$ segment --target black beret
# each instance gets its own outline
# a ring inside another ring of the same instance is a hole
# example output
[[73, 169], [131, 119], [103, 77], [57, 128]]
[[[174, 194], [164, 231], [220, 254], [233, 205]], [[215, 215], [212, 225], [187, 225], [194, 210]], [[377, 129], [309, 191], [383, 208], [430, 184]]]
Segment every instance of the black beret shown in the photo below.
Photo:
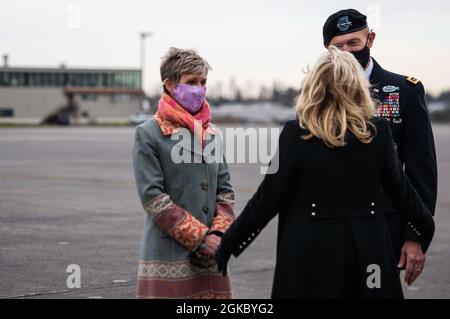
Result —
[[363, 29], [368, 27], [367, 22], [367, 17], [358, 11], [354, 9], [348, 9], [344, 10], [341, 10], [331, 15], [326, 21], [323, 27], [323, 37], [324, 45], [327, 46], [333, 37], [362, 30]]

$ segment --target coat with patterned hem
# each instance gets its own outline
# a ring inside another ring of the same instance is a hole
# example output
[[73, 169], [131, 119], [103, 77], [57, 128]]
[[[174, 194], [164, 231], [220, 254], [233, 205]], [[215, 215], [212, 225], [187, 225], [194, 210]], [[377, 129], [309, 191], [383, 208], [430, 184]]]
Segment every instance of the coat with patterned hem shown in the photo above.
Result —
[[[229, 276], [224, 277], [218, 272], [216, 263], [206, 268], [196, 266], [191, 263], [191, 255], [199, 246], [206, 235], [213, 231], [220, 234], [225, 232], [234, 219], [234, 193], [230, 181], [229, 170], [223, 154], [222, 137], [219, 131], [213, 126], [209, 133], [204, 151], [192, 134], [186, 130], [176, 130], [170, 135], [165, 134], [158, 123], [158, 119], [152, 119], [136, 127], [134, 138], [133, 157], [133, 167], [139, 198], [146, 214], [142, 235], [139, 260], [137, 298], [232, 298]], [[214, 145], [214, 152], [207, 153], [208, 145], [210, 150]], [[184, 160], [177, 159], [179, 154]]]

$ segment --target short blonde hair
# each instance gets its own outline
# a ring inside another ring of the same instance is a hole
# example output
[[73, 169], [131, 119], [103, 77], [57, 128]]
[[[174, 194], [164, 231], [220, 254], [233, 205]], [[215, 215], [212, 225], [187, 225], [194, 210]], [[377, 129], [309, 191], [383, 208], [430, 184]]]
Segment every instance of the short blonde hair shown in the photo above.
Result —
[[321, 56], [316, 64], [303, 81], [301, 92], [295, 107], [301, 127], [308, 129], [309, 134], [302, 138], [309, 139], [314, 136], [322, 140], [330, 147], [339, 147], [346, 145], [345, 138], [347, 131], [352, 132], [362, 143], [370, 143], [376, 132], [375, 126], [370, 120], [375, 116], [376, 104], [369, 93], [370, 84], [361, 67], [352, 54], [338, 49], [334, 46], [330, 46], [327, 52]]
[[211, 68], [207, 61], [200, 56], [195, 50], [191, 49], [180, 49], [171, 47], [162, 59], [162, 62], [160, 67], [161, 79], [164, 82], [167, 78], [175, 84], [178, 84], [182, 75], [187, 74], [195, 74], [206, 75]]

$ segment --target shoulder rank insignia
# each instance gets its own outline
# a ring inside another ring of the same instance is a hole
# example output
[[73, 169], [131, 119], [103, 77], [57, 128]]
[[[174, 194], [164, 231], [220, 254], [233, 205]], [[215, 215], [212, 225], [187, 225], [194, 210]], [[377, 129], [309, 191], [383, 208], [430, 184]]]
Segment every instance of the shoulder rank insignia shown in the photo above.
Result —
[[421, 81], [413, 77], [407, 77], [407, 81], [408, 81], [414, 84], [415, 85], [416, 85]]

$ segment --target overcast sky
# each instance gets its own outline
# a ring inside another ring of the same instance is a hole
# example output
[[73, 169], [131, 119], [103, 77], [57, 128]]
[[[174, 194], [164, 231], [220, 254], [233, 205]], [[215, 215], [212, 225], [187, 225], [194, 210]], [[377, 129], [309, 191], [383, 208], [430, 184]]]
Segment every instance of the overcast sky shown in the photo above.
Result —
[[148, 0], [142, 1], [82, 0], [74, 1], [4, 0], [1, 5], [0, 18], [0, 54], [10, 54], [10, 66], [56, 66], [64, 62], [68, 67], [139, 67], [139, 31], [152, 31], [155, 35], [147, 40], [146, 89], [152, 92], [160, 86], [159, 65], [161, 57], [170, 46], [185, 48], [195, 48], [209, 61], [213, 68], [209, 76], [209, 86], [212, 90], [220, 80], [227, 86], [232, 78], [242, 87], [254, 92], [261, 84], [270, 85], [275, 81], [283, 85], [298, 87], [303, 76], [302, 70], [313, 63], [324, 49], [322, 45], [322, 26], [327, 17], [339, 9], [353, 7], [368, 15], [370, 23], [377, 35], [372, 54], [382, 66], [394, 72], [414, 76], [422, 80], [429, 92], [438, 93], [444, 89], [450, 89], [450, 44], [449, 40], [450, 20], [450, 2], [442, 0], [379, 1], [265, 0]]

